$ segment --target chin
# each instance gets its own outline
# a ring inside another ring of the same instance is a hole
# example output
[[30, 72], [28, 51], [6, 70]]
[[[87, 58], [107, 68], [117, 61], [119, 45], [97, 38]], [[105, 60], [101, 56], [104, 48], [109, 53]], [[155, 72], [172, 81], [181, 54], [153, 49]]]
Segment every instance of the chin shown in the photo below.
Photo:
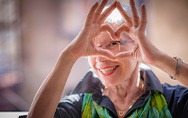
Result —
[[115, 86], [121, 83], [123, 81], [116, 78], [103, 78], [101, 81], [103, 85], [108, 87], [113, 86]]

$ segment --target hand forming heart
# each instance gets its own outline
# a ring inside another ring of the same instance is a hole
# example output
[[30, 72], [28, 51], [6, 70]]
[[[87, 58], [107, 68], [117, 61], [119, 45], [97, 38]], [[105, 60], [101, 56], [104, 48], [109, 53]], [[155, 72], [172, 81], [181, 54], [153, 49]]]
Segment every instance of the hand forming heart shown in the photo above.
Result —
[[119, 1], [116, 3], [116, 7], [126, 22], [117, 28], [117, 30], [114, 30], [110, 25], [105, 23], [101, 25], [101, 31], [103, 32], [107, 32], [112, 36], [110, 37], [114, 40], [120, 39], [119, 38], [122, 32], [128, 34], [131, 39], [134, 40], [135, 44], [135, 47], [130, 51], [119, 52], [119, 53], [115, 55], [115, 60], [124, 59], [134, 59], [140, 62], [142, 62], [152, 64], [156, 59], [157, 55], [159, 52], [159, 51], [147, 38], [145, 33], [146, 29], [147, 20], [146, 19], [146, 9], [144, 3], [141, 7], [141, 15], [139, 18], [138, 14], [137, 9], [136, 9], [134, 0], [130, 0], [130, 5], [132, 13], [132, 17], [128, 16], [128, 15], [121, 5]]
[[[141, 16], [139, 17], [136, 9], [134, 0], [130, 0], [130, 5], [132, 13], [132, 17], [128, 16], [118, 1], [116, 1], [108, 8], [103, 12], [102, 11], [106, 4], [108, 0], [103, 0], [100, 4], [96, 3], [90, 10], [87, 16], [84, 27], [82, 29], [78, 35], [73, 41], [70, 46], [72, 51], [71, 52], [73, 56], [74, 57], [78, 58], [82, 56], [88, 56], [99, 55], [107, 58], [111, 60], [128, 59], [134, 59], [141, 62], [148, 63], [153, 63], [155, 60], [157, 56], [156, 55], [160, 52], [155, 47], [147, 38], [145, 34], [146, 24], [147, 23], [146, 18], [146, 12], [145, 5], [141, 5]], [[133, 50], [126, 52], [128, 51], [116, 53], [115, 55], [108, 51], [104, 49], [100, 49], [96, 47], [94, 42], [95, 38], [101, 32], [108, 32], [111, 36], [113, 41], [120, 37], [120, 34], [123, 32], [129, 35], [130, 38], [135, 41], [135, 46]], [[111, 28], [109, 24], [105, 24], [104, 22], [106, 19], [111, 13], [115, 8], [117, 8], [126, 22], [119, 27], [115, 30]]]
[[114, 58], [114, 55], [111, 53], [105, 50], [96, 48], [94, 42], [95, 38], [100, 32], [100, 27], [101, 25], [109, 15], [116, 7], [116, 5], [117, 1], [113, 2], [110, 7], [108, 7], [102, 14], [102, 11], [106, 5], [108, 1], [109, 0], [102, 0], [102, 1], [100, 4], [96, 2], [92, 7], [89, 12], [85, 21], [84, 25], [82, 29], [72, 42], [70, 44], [67, 48], [70, 52], [73, 59], [77, 59], [80, 57], [84, 56], [88, 56], [99, 55], [110, 59]]

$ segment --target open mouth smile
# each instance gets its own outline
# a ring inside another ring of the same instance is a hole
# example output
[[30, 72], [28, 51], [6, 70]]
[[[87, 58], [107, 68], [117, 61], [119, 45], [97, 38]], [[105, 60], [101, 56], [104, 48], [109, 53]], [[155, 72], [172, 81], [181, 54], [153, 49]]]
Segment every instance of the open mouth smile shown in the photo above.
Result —
[[99, 69], [99, 70], [103, 75], [108, 76], [114, 73], [115, 71], [119, 66], [118, 65], [116, 66], [110, 67], [102, 69]]

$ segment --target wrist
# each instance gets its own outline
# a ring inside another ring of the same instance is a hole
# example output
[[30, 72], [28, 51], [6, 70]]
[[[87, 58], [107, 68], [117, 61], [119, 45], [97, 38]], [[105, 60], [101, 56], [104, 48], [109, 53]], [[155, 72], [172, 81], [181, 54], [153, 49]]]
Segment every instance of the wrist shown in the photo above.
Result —
[[174, 77], [178, 77], [177, 76], [178, 73], [179, 75], [179, 71], [177, 74], [177, 69], [176, 70], [177, 66], [177, 59], [174, 58], [165, 53], [161, 53], [158, 57], [158, 58], [153, 65], [154, 66], [165, 72], [169, 75]]
[[171, 79], [176, 80], [176, 79], [178, 76], [180, 72], [181, 66], [182, 68], [183, 63], [182, 59], [177, 57], [173, 57], [177, 62], [176, 61], [177, 65], [176, 63], [175, 73], [172, 75], [170, 75]]
[[164, 60], [168, 55], [166, 53], [160, 52], [159, 53], [155, 55], [155, 58], [152, 64], [152, 65], [156, 67], [160, 67], [163, 62], [164, 64], [164, 62], [163, 58]]
[[66, 48], [61, 52], [60, 56], [61, 60], [65, 60], [63, 59], [68, 60], [66, 61], [70, 63], [74, 63], [81, 57], [73, 55], [72, 51], [70, 50], [72, 49]]

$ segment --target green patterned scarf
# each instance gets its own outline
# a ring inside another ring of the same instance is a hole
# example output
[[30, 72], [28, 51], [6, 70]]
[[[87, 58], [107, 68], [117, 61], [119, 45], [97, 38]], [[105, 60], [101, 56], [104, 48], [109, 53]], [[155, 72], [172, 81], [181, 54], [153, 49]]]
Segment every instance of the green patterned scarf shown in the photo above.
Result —
[[[148, 99], [146, 103], [143, 107], [137, 109], [127, 118], [172, 118], [170, 111], [169, 112], [168, 107], [166, 101], [164, 97], [160, 92], [156, 91], [152, 91], [152, 94]], [[109, 114], [107, 109], [100, 106], [97, 103], [92, 100], [92, 94], [85, 94], [83, 99], [82, 110], [82, 118], [112, 118]]]

